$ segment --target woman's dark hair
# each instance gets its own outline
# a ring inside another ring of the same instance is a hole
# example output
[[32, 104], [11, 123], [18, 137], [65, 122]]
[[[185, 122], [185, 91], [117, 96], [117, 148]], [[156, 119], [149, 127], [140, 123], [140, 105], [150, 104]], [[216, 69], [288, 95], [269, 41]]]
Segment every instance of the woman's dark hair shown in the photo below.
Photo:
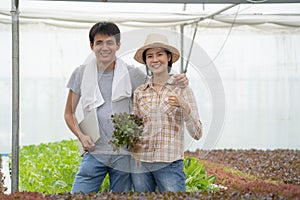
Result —
[[120, 31], [117, 25], [111, 22], [98, 22], [90, 29], [89, 34], [89, 39], [92, 44], [94, 43], [94, 38], [96, 34], [98, 34], [110, 36], [114, 36], [116, 40], [116, 43], [119, 43], [120, 41]]
[[[168, 73], [170, 73], [172, 65], [172, 54], [169, 50], [164, 48], [163, 50], [166, 52], [167, 56], [170, 56], [170, 60], [168, 62]], [[142, 55], [142, 58], [146, 66], [147, 75], [152, 75], [151, 71], [149, 70], [147, 65], [146, 62], [146, 53], [148, 49], [144, 50], [144, 51]]]

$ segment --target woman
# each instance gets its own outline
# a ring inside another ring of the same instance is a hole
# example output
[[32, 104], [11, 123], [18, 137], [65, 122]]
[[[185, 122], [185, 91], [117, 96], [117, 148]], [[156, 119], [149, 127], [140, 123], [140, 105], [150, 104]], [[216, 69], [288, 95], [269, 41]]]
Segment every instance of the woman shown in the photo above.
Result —
[[186, 127], [192, 137], [198, 141], [202, 135], [202, 125], [199, 118], [196, 102], [192, 91], [190, 87], [183, 88], [175, 87], [174, 78], [170, 73], [171, 68], [173, 63], [179, 59], [179, 51], [174, 47], [168, 44], [168, 40], [164, 35], [156, 34], [148, 35], [144, 46], [138, 49], [134, 57], [139, 63], [146, 64], [147, 71], [150, 71], [152, 77], [147, 82], [136, 89], [134, 95], [134, 114], [143, 118], [144, 124], [143, 136], [140, 138], [141, 150], [137, 153], [133, 153], [136, 163], [132, 176], [135, 192], [155, 191], [157, 187], [160, 192], [170, 191], [174, 192], [185, 191], [185, 177], [183, 164], [184, 154], [184, 122], [186, 123]]

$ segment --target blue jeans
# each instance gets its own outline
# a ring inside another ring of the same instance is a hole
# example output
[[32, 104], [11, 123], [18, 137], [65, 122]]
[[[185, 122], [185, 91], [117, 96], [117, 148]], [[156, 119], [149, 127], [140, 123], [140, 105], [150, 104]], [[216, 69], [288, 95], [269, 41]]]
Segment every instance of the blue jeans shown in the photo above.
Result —
[[87, 152], [83, 157], [78, 171], [75, 177], [73, 184], [71, 193], [73, 194], [77, 192], [82, 192], [86, 194], [96, 192], [98, 192], [103, 181], [107, 173], [109, 174], [110, 186], [110, 191], [117, 192], [126, 192], [131, 191], [132, 187], [132, 183], [130, 173], [125, 170], [123, 171], [119, 166], [129, 166], [130, 156], [124, 155], [94, 155]]
[[173, 192], [186, 191], [186, 186], [185, 182], [186, 178], [184, 171], [183, 160], [178, 160], [171, 163], [150, 163], [142, 162], [134, 164], [135, 173], [131, 173], [134, 190], [136, 192], [143, 192], [147, 191], [151, 192], [155, 192], [156, 188], [161, 192], [169, 191]]

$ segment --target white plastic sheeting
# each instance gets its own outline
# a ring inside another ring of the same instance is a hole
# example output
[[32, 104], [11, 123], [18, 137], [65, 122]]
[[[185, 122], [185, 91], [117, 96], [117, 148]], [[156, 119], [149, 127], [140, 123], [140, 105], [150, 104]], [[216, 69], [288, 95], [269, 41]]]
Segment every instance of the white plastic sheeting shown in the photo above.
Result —
[[[188, 4], [184, 6], [183, 4], [156, 4], [120, 3], [96, 3], [78, 2], [24, 1], [20, 1], [20, 20], [21, 24], [43, 23], [66, 27], [89, 28], [91, 23], [99, 20], [106, 21], [113, 21], [124, 26], [135, 27], [169, 27], [190, 24], [211, 13], [226, 7], [226, 4], [216, 5]], [[300, 27], [300, 18], [299, 14], [300, 4], [243, 4], [238, 6], [238, 9], [233, 8], [219, 15], [213, 16], [213, 21], [207, 20], [201, 23], [209, 23], [210, 26], [228, 26], [232, 23], [243, 25], [256, 25], [268, 23], [279, 24], [278, 25]], [[9, 0], [4, 0], [0, 3], [5, 6], [0, 7], [0, 23], [11, 23], [10, 13]]]
[[[215, 65], [222, 80], [226, 99], [226, 116], [222, 132], [214, 148], [295, 148], [300, 149], [300, 136], [299, 132], [300, 110], [300, 73], [300, 29], [296, 27], [299, 22], [297, 16], [288, 15], [285, 21], [281, 18], [251, 15], [247, 16], [236, 12], [248, 12], [254, 7], [239, 7], [227, 12], [216, 21], [210, 20], [200, 22], [195, 43], [204, 49]], [[65, 84], [74, 68], [83, 62], [90, 51], [88, 37], [88, 32], [91, 25], [99, 20], [111, 20], [119, 23], [123, 35], [135, 29], [134, 27], [155, 26], [166, 26], [170, 21], [172, 26], [163, 28], [179, 32], [179, 27], [174, 25], [193, 21], [206, 14], [202, 12], [194, 14], [181, 11], [182, 5], [166, 5], [154, 6], [151, 12], [145, 7], [140, 7], [134, 4], [110, 4], [113, 13], [108, 12], [106, 4], [102, 4], [103, 8], [82, 3], [80, 7], [70, 8], [61, 5], [54, 11], [54, 3], [49, 3], [47, 7], [39, 6], [34, 2], [25, 2], [20, 5], [21, 16], [20, 33], [21, 116], [20, 144], [25, 145], [74, 138], [66, 126], [63, 119], [63, 112], [66, 96]], [[0, 107], [0, 152], [10, 152], [11, 130], [11, 46], [10, 3], [7, 5], [0, 1], [0, 90], [1, 94]], [[197, 63], [192, 63], [196, 66], [188, 68], [188, 74], [191, 86], [194, 90], [199, 104], [199, 111], [203, 121], [206, 134], [210, 127], [212, 115], [210, 93], [202, 80], [201, 74], [196, 73]], [[193, 150], [202, 146], [202, 139], [199, 143], [187, 141], [187, 148]], [[192, 38], [193, 26], [185, 26], [185, 36]], [[123, 58], [128, 62], [135, 64], [130, 53]], [[281, 10], [282, 14], [289, 11], [294, 15], [293, 8], [289, 10]], [[118, 12], [119, 6], [128, 11]], [[194, 8], [187, 6], [191, 11], [195, 12]], [[241, 24], [248, 20], [247, 26]], [[166, 10], [163, 14], [158, 14], [162, 10]], [[141, 14], [144, 8], [146, 14]], [[273, 14], [268, 11], [266, 14]], [[87, 12], [78, 12], [83, 10]]]

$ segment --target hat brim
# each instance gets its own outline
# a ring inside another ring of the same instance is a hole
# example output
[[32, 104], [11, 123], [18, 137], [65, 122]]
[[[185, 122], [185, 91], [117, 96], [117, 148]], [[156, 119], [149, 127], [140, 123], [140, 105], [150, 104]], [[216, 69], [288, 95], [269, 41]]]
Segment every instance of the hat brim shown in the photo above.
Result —
[[138, 62], [142, 64], [146, 64], [143, 60], [143, 52], [148, 49], [153, 48], [162, 48], [166, 49], [171, 52], [172, 56], [172, 63], [176, 62], [179, 58], [180, 56], [179, 51], [175, 47], [168, 45], [160, 43], [155, 43], [153, 44], [149, 44], [142, 47], [137, 50], [134, 56], [134, 59]]

